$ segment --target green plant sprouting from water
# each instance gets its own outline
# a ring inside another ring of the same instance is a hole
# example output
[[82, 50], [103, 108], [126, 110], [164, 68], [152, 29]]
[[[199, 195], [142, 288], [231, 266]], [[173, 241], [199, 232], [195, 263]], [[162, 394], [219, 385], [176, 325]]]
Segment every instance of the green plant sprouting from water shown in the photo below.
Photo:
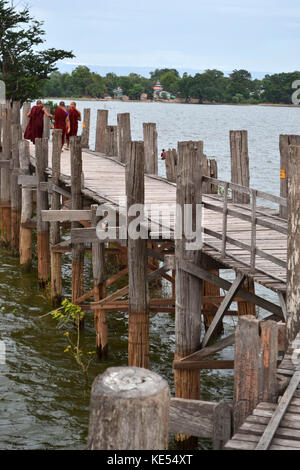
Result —
[[[62, 303], [60, 308], [51, 312], [50, 313], [53, 319], [57, 321], [58, 327], [67, 330], [63, 334], [67, 341], [67, 346], [64, 351], [64, 353], [69, 353], [73, 358], [82, 371], [85, 377], [86, 385], [88, 385], [88, 370], [94, 358], [95, 352], [85, 351], [81, 346], [81, 325], [85, 315], [81, 308], [75, 305], [66, 299]], [[76, 331], [75, 339], [72, 338], [71, 330], [74, 330], [75, 326]]]

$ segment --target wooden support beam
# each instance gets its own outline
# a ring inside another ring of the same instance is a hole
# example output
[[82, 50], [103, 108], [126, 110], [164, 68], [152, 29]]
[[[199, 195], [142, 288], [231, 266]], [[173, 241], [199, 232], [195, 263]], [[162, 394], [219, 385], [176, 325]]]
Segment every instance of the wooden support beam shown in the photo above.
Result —
[[[288, 166], [289, 160], [289, 146], [293, 145], [294, 146], [300, 146], [300, 135], [280, 135], [279, 139], [280, 161], [280, 196], [283, 198], [288, 198], [288, 186], [289, 170]], [[280, 205], [280, 211], [279, 213], [281, 218], [288, 219], [288, 210], [287, 206]]]
[[173, 361], [173, 365], [174, 371], [187, 371], [194, 372], [198, 371], [197, 375], [201, 369], [216, 370], [228, 369], [230, 370], [234, 369], [234, 360], [210, 360], [194, 361], [195, 360], [187, 361], [183, 361], [177, 360]]
[[[20, 238], [20, 262], [21, 268], [25, 271], [29, 271], [31, 267], [32, 261], [32, 229], [28, 225], [32, 218], [33, 210], [32, 191], [24, 188], [22, 188], [21, 192], [22, 204], [21, 215]], [[29, 144], [26, 140], [22, 140], [19, 145], [19, 151], [20, 167], [23, 172], [29, 174], [30, 168], [30, 159]]]
[[[106, 278], [105, 247], [103, 243], [99, 241], [92, 244], [92, 263], [93, 271], [94, 293], [94, 301], [98, 302], [106, 297]], [[100, 308], [95, 310], [94, 319], [95, 317], [96, 340], [96, 346], [97, 354], [100, 359], [107, 358], [108, 352], [108, 333], [106, 311]], [[91, 219], [92, 225], [95, 229], [100, 218], [96, 216], [98, 205], [91, 205]]]
[[47, 180], [46, 169], [48, 166], [48, 139], [43, 138], [41, 139], [36, 139], [35, 143], [36, 155], [36, 173], [38, 182], [37, 189], [37, 234], [38, 256], [38, 275], [40, 286], [45, 287], [50, 278], [51, 269], [50, 264], [50, 246], [49, 227], [49, 223], [42, 221], [41, 211], [50, 209], [49, 208], [48, 194], [39, 189], [39, 183]]
[[177, 166], [178, 158], [176, 149], [169, 149], [166, 153], [166, 158], [165, 162], [166, 168], [166, 176], [167, 180], [171, 182], [176, 183]]
[[85, 149], [89, 149], [90, 128], [90, 117], [91, 111], [89, 108], [85, 108], [84, 111], [83, 115], [82, 136], [82, 148]]
[[[51, 128], [50, 118], [47, 117], [46, 114], [44, 114], [43, 119], [43, 138], [51, 139], [50, 138], [50, 126]], [[46, 105], [44, 106], [48, 114], [50, 113], [50, 106], [48, 105]]]
[[[60, 305], [62, 298], [62, 264], [61, 253], [51, 250], [51, 298], [53, 306], [57, 306]], [[51, 199], [51, 211], [42, 211], [42, 220], [45, 221], [51, 222], [50, 227], [50, 236], [51, 248], [60, 243], [61, 239], [59, 221], [45, 218], [45, 214], [56, 212], [60, 212], [61, 204], [59, 193], [53, 192]], [[52, 182], [57, 185], [59, 181], [61, 168], [61, 154], [62, 130], [58, 129], [53, 130], [52, 155]]]
[[0, 160], [0, 170], [1, 168], [8, 169], [12, 169], [13, 162], [11, 161], [13, 160]]
[[[82, 187], [82, 156], [81, 137], [70, 137], [71, 163], [71, 181], [72, 203], [72, 210], [83, 210], [83, 196], [81, 191]], [[83, 280], [84, 258], [84, 246], [81, 244], [75, 244], [72, 249], [72, 300], [73, 302], [83, 294]], [[76, 229], [80, 227], [79, 222], [72, 222], [72, 229]]]
[[156, 123], [143, 123], [143, 136], [144, 140], [145, 158], [145, 174], [158, 175], [158, 159], [157, 136]]
[[[91, 221], [92, 214], [90, 210], [56, 210], [52, 209], [49, 211], [42, 211], [42, 217], [43, 221], [52, 222], [74, 222], [87, 221]], [[59, 198], [59, 194], [54, 192], [53, 195], [58, 194], [55, 196]]]
[[[128, 343], [128, 356], [129, 366], [149, 368], [150, 364], [149, 359], [149, 300], [147, 266], [147, 240], [140, 238], [136, 239], [132, 238], [129, 233], [128, 242], [128, 263], [129, 285], [129, 320]], [[144, 205], [145, 190], [144, 171], [145, 159], [143, 142], [129, 142], [126, 152], [127, 157], [126, 168], [126, 181], [127, 213], [129, 214], [129, 209], [135, 204]], [[128, 217], [128, 228], [135, 217], [130, 214]]]
[[36, 189], [38, 182], [38, 177], [34, 175], [24, 174], [18, 176], [18, 184], [25, 188], [25, 187], [29, 188], [34, 188]]
[[119, 156], [118, 155], [118, 130], [117, 126], [106, 126], [105, 133], [105, 155], [115, 157]]
[[264, 400], [274, 402], [276, 399], [276, 390], [274, 389], [277, 379], [278, 332], [276, 323], [271, 321], [261, 323], [252, 316], [241, 316], [239, 320], [238, 326], [235, 333], [235, 383], [234, 387], [235, 391], [234, 396], [234, 429], [237, 430], [247, 417], [254, 410], [258, 403]]
[[[10, 177], [10, 168], [1, 168], [0, 200], [1, 215], [0, 219], [1, 221], [1, 243], [7, 246], [10, 244], [11, 238], [11, 208]], [[8, 106], [3, 107], [2, 112], [2, 147], [1, 160], [11, 160], [12, 148], [11, 128], [12, 118], [12, 110], [9, 104]]]
[[300, 220], [299, 216], [300, 210], [300, 146], [290, 146], [289, 160], [288, 165], [289, 176], [288, 185], [288, 206], [289, 210], [288, 217], [288, 245], [287, 258], [288, 262], [287, 277], [287, 301], [286, 305], [287, 309], [287, 337], [288, 343], [291, 343], [296, 337], [300, 330]]
[[20, 235], [21, 211], [21, 206], [22, 202], [21, 197], [21, 189], [18, 184], [18, 176], [20, 172], [19, 149], [19, 144], [22, 137], [22, 132], [20, 124], [13, 124], [11, 129], [12, 133], [12, 166], [10, 187], [11, 195], [11, 247], [13, 255], [18, 255], [19, 251]]
[[243, 283], [245, 277], [242, 273], [237, 273], [235, 281], [232, 284], [228, 292], [215, 315], [213, 320], [207, 332], [206, 333], [202, 343], [202, 348], [206, 347], [214, 331], [218, 324], [221, 320], [226, 311], [230, 306], [242, 283]]
[[[207, 281], [219, 286], [219, 287], [228, 291], [231, 286], [230, 282], [217, 276], [210, 272], [208, 272], [204, 269], [189, 262], [183, 261], [181, 265], [182, 265], [182, 269], [199, 278]], [[274, 304], [268, 301], [263, 298], [249, 292], [241, 288], [237, 291], [236, 295], [241, 297], [247, 301], [252, 302], [264, 309], [271, 312], [280, 318], [283, 318], [283, 316], [281, 308]], [[168, 256], [168, 267], [170, 268], [172, 261], [172, 256]]]
[[105, 138], [106, 128], [108, 124], [108, 110], [100, 109], [99, 109], [97, 113], [96, 137], [95, 147], [95, 151], [98, 152], [105, 153]]
[[[230, 138], [231, 160], [231, 179], [232, 183], [238, 184], [246, 187], [250, 186], [249, 160], [248, 149], [248, 132], [244, 130], [239, 130], [237, 131], [230, 131]], [[237, 191], [232, 191], [232, 199], [234, 203], [242, 203], [249, 204], [250, 200], [249, 195], [241, 193]]]
[[[182, 221], [178, 219], [176, 223], [181, 230], [176, 242], [175, 261], [176, 259], [176, 308], [175, 331], [176, 336], [175, 349], [175, 360], [179, 360], [188, 355], [198, 350], [200, 346], [201, 328], [202, 280], [186, 272], [182, 267], [182, 263], [185, 259], [196, 264], [200, 263], [201, 257], [200, 251], [185, 250], [187, 241]], [[181, 208], [183, 218], [187, 205], [192, 205], [195, 214], [196, 205], [201, 203], [201, 186], [199, 182], [201, 175], [201, 162], [202, 148], [201, 141], [198, 146], [193, 142], [179, 142], [178, 146], [179, 152], [179, 159], [177, 177], [177, 203]], [[199, 370], [190, 370], [192, 369], [180, 370], [175, 369], [174, 373], [176, 398], [200, 399], [200, 377]], [[197, 444], [197, 439], [191, 438], [182, 435], [177, 437], [178, 440], [184, 442], [184, 447], [191, 448], [195, 448]]]
[[126, 152], [128, 143], [131, 142], [131, 135], [130, 114], [128, 113], [117, 114], [118, 130], [118, 155], [122, 163], [126, 163]]

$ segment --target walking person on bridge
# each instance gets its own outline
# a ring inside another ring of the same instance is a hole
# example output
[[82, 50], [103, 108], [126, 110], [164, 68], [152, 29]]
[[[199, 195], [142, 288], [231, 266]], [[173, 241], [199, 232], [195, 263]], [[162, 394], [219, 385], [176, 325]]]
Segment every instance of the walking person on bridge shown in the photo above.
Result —
[[62, 146], [63, 148], [64, 144], [66, 136], [70, 129], [70, 122], [68, 113], [65, 108], [65, 102], [61, 101], [58, 108], [54, 111], [54, 118], [55, 120], [54, 125], [54, 129], [61, 129], [62, 131]]
[[72, 102], [69, 109], [68, 114], [70, 124], [69, 131], [66, 136], [67, 145], [65, 146], [66, 150], [69, 150], [70, 146], [70, 137], [75, 136], [77, 136], [78, 130], [78, 122], [82, 120], [81, 113], [77, 110], [76, 106], [76, 102]]
[[54, 117], [50, 114], [49, 114], [43, 105], [41, 100], [38, 100], [35, 105], [27, 115], [30, 119], [24, 134], [24, 139], [31, 140], [34, 145], [35, 143], [35, 138], [43, 138], [44, 120], [44, 114], [49, 118]]

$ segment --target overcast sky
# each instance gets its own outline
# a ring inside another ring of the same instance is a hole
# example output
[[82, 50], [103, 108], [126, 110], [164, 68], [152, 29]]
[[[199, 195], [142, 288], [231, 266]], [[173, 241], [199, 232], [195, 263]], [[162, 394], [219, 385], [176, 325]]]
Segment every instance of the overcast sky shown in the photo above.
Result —
[[76, 56], [74, 62], [90, 65], [114, 66], [167, 67], [177, 67], [191, 69], [217, 68], [223, 70], [231, 70], [235, 68], [245, 68], [251, 71], [274, 72], [299, 70], [300, 32], [300, 0], [294, 0], [120, 0], [18, 0], [19, 4], [28, 3], [32, 13], [37, 19], [44, 20], [47, 33], [47, 46], [72, 50]]

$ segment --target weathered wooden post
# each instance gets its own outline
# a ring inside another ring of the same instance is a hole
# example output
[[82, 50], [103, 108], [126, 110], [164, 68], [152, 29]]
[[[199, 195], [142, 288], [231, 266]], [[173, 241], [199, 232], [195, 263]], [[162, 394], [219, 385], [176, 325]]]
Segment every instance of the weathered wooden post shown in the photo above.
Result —
[[300, 146], [290, 146], [289, 160], [288, 165], [288, 242], [287, 261], [288, 265], [287, 272], [287, 333], [287, 339], [289, 343], [295, 339], [300, 330], [300, 220], [299, 216], [300, 210]]
[[19, 252], [19, 242], [21, 215], [21, 188], [18, 184], [18, 177], [20, 173], [19, 150], [19, 143], [22, 137], [22, 132], [20, 124], [12, 124], [12, 162], [11, 181], [10, 185], [11, 193], [11, 248], [13, 253], [16, 254]]
[[91, 393], [90, 417], [88, 443], [88, 450], [168, 450], [169, 427], [170, 390], [167, 382], [157, 374], [148, 370], [131, 367], [108, 368], [105, 373], [97, 377], [93, 384]]
[[[128, 360], [130, 366], [149, 368], [149, 301], [147, 271], [148, 267], [147, 248], [147, 239], [142, 239], [142, 229], [140, 238], [134, 239], [128, 232], [128, 259], [129, 281], [129, 321], [128, 344]], [[132, 206], [138, 204], [143, 206], [145, 193], [144, 182], [144, 146], [143, 142], [128, 142], [126, 169], [126, 184], [127, 206], [127, 215]], [[128, 230], [130, 227], [131, 222], [135, 219], [136, 215], [128, 215]]]
[[277, 369], [278, 347], [278, 327], [275, 321], [265, 321], [261, 322], [252, 316], [243, 316], [239, 318], [238, 326], [235, 333], [235, 354], [234, 377], [234, 428], [235, 432], [261, 401], [276, 402], [277, 394]]
[[[106, 288], [105, 249], [105, 244], [100, 242], [92, 243], [92, 262], [93, 270], [94, 292], [94, 301], [97, 302], [105, 298], [106, 292]], [[106, 311], [100, 308], [95, 311], [94, 317], [95, 319], [96, 341], [96, 346], [97, 354], [100, 359], [107, 358], [108, 352], [108, 335]], [[96, 216], [98, 205], [92, 205], [91, 207], [92, 215], [91, 226], [96, 228], [99, 218]]]
[[[5, 245], [9, 245], [11, 238], [11, 206], [10, 183], [10, 167], [5, 167], [7, 168], [1, 167], [1, 192], [0, 196], [1, 218], [1, 242]], [[2, 142], [2, 159], [7, 161], [11, 160], [12, 145], [11, 136], [11, 121], [12, 111], [10, 106], [5, 106], [3, 109], [3, 128], [2, 133], [3, 137]]]
[[22, 108], [22, 130], [23, 136], [25, 132], [30, 119], [27, 115], [31, 110], [31, 103], [29, 102], [24, 102]]
[[90, 108], [86, 108], [85, 110], [84, 108], [84, 114], [82, 128], [82, 137], [81, 135], [82, 141], [82, 148], [85, 149], [89, 149], [90, 128], [90, 118], [91, 112]]
[[122, 163], [126, 163], [126, 154], [127, 144], [132, 141], [131, 140], [131, 135], [130, 114], [128, 113], [117, 114], [118, 132], [118, 155]]
[[166, 153], [166, 158], [165, 162], [166, 168], [166, 176], [167, 180], [171, 182], [176, 183], [177, 166], [178, 158], [176, 149], [169, 149]]
[[[50, 222], [51, 262], [51, 299], [54, 306], [60, 305], [62, 297], [62, 276], [61, 269], [62, 265], [61, 254], [52, 250], [60, 241], [60, 226], [59, 222]], [[53, 131], [52, 154], [52, 178], [51, 180], [54, 185], [58, 185], [59, 181], [61, 166], [61, 152], [62, 130], [58, 129]], [[61, 206], [60, 199], [60, 195], [52, 188], [51, 206], [51, 210], [60, 210]]]
[[19, 101], [13, 101], [12, 104], [11, 109], [12, 107], [12, 124], [20, 124], [20, 118], [21, 120], [20, 112], [21, 106]]
[[145, 158], [145, 173], [154, 175], [158, 175], [158, 159], [157, 136], [156, 123], [143, 123], [143, 136], [144, 140]]
[[[21, 215], [20, 238], [20, 264], [22, 269], [26, 271], [30, 270], [32, 262], [32, 229], [30, 226], [33, 211], [32, 190], [30, 189], [22, 188], [22, 204]], [[19, 151], [20, 167], [24, 175], [29, 175], [30, 173], [29, 146], [29, 142], [22, 140], [19, 145]]]
[[[231, 164], [231, 182], [237, 184], [250, 188], [250, 173], [249, 166], [248, 143], [248, 135], [247, 131], [230, 131]], [[254, 303], [241, 301], [243, 302], [238, 302], [238, 310], [240, 315], [256, 315], [256, 308]], [[235, 203], [243, 203], [250, 204], [250, 195], [245, 194], [237, 191], [232, 191], [232, 201]], [[255, 289], [254, 282], [249, 278], [247, 278], [242, 286], [251, 293], [255, 293]]]
[[[201, 261], [200, 250], [187, 250], [187, 236], [182, 222], [189, 207], [195, 212], [197, 204], [201, 204], [201, 187], [200, 183], [201, 169], [201, 155], [202, 149], [201, 145], [196, 146], [194, 142], [179, 142], [178, 147], [179, 156], [177, 178], [177, 202], [178, 208], [175, 251], [176, 271], [176, 307], [175, 330], [176, 335], [175, 352], [175, 360], [180, 359], [200, 349], [202, 290], [202, 281], [188, 273], [181, 268], [181, 261], [185, 260], [198, 265]], [[185, 369], [175, 369], [174, 374], [176, 398], [200, 399], [200, 375], [199, 370]], [[188, 436], [178, 436], [183, 443], [184, 448], [195, 447], [197, 440]], [[193, 230], [195, 227], [195, 220], [193, 216]]]
[[[289, 146], [293, 145], [296, 146], [300, 146], [300, 135], [280, 135], [279, 145], [280, 151], [280, 196], [284, 198], [288, 198], [288, 173], [289, 151]], [[287, 219], [288, 217], [288, 207], [280, 206], [280, 217]]]
[[[249, 160], [248, 151], [248, 132], [244, 130], [240, 130], [236, 131], [230, 131], [230, 138], [231, 160], [231, 182], [239, 184], [248, 187], [250, 186]], [[246, 194], [236, 191], [232, 191], [232, 197], [233, 203], [242, 203], [249, 204], [250, 200], [250, 196]]]
[[36, 151], [36, 165], [37, 187], [37, 239], [38, 261], [38, 273], [39, 283], [41, 287], [46, 287], [49, 280], [51, 271], [50, 264], [50, 249], [49, 226], [49, 222], [43, 222], [41, 210], [49, 210], [48, 192], [41, 190], [41, 183], [47, 182], [47, 177], [45, 172], [48, 165], [48, 138], [43, 138], [41, 139], [36, 139], [35, 143]]
[[106, 128], [108, 124], [108, 110], [99, 109], [97, 115], [96, 136], [95, 151], [98, 152], [105, 153], [105, 136]]
[[117, 135], [118, 130], [117, 126], [107, 126], [105, 132], [105, 154], [108, 156], [114, 156], [114, 157], [118, 156], [118, 152]]
[[[82, 188], [82, 156], [81, 137], [70, 137], [71, 151], [71, 182], [72, 204], [72, 210], [83, 210], [83, 198], [81, 190]], [[76, 300], [82, 296], [83, 292], [83, 279], [84, 257], [84, 244], [75, 244], [72, 249], [72, 302], [76, 304]], [[72, 229], [80, 228], [80, 222], [72, 222]]]
[[[43, 134], [43, 138], [45, 138], [49, 139], [50, 137], [50, 120], [44, 113], [44, 121]], [[50, 113], [50, 106], [48, 105], [46, 105], [44, 106], [47, 112]]]

